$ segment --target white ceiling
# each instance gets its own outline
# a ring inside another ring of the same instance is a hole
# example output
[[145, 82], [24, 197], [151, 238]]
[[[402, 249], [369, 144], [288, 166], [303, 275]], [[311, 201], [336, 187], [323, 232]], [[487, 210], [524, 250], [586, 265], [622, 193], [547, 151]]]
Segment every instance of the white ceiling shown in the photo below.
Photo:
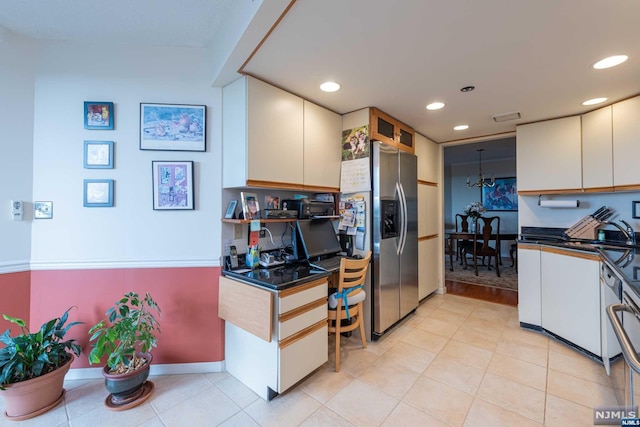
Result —
[[[581, 106], [582, 100], [603, 96], [611, 103], [640, 93], [640, 1], [626, 0], [419, 0], [297, 0], [247, 64], [243, 71], [339, 112], [343, 113], [374, 105], [438, 143], [470, 138], [501, 139], [513, 132], [516, 124], [581, 113], [594, 108]], [[253, 13], [259, 8], [282, 7], [283, 1], [267, 0], [114, 0], [109, 2], [22, 0], [3, 3], [0, 9], [0, 26], [15, 33], [38, 39], [138, 45], [162, 45], [216, 48], [216, 42], [225, 38], [235, 9], [241, 6]], [[629, 54], [630, 60], [619, 67], [597, 71], [589, 68], [596, 60], [617, 53]], [[321, 93], [317, 86], [328, 78], [340, 82], [344, 89], [334, 94]], [[519, 110], [523, 115], [520, 120], [496, 123], [492, 119], [492, 115]], [[260, 40], [255, 38], [240, 57], [232, 55], [236, 71]], [[437, 99], [448, 104], [442, 111], [427, 111], [424, 105]], [[470, 124], [468, 131], [454, 132], [451, 127], [461, 123]], [[461, 94], [459, 88], [474, 84], [476, 90]], [[219, 70], [212, 70], [212, 80], [217, 81]], [[243, 16], [245, 24], [251, 17]]]

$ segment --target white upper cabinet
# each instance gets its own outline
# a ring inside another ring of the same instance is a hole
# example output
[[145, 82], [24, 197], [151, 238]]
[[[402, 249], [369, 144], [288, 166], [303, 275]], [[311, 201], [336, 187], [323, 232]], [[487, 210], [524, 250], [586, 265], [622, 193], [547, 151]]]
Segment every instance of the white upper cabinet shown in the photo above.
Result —
[[640, 158], [640, 97], [636, 97], [631, 99], [617, 103], [613, 105], [613, 162], [614, 186], [616, 190], [636, 190], [640, 189], [640, 169], [637, 164]]
[[223, 88], [223, 188], [256, 187], [319, 191], [339, 191], [341, 153], [340, 145], [342, 124], [339, 115], [261, 81], [250, 77], [244, 77]]
[[581, 135], [581, 121], [579, 116], [559, 119], [517, 126], [516, 131], [517, 164], [518, 192], [531, 191], [580, 191], [582, 186]]
[[439, 146], [420, 134], [415, 133], [415, 153], [418, 158], [418, 180], [427, 182], [436, 183], [439, 181], [440, 168], [440, 159], [439, 154], [440, 150]]
[[339, 192], [340, 182], [342, 119], [340, 115], [305, 100], [304, 105], [304, 177], [303, 184], [308, 190], [318, 187], [318, 191], [325, 191], [330, 187], [334, 192]]
[[609, 191], [613, 190], [613, 161], [612, 128], [612, 107], [608, 106], [583, 115], [581, 116], [582, 134], [582, 154], [583, 188], [587, 191]]

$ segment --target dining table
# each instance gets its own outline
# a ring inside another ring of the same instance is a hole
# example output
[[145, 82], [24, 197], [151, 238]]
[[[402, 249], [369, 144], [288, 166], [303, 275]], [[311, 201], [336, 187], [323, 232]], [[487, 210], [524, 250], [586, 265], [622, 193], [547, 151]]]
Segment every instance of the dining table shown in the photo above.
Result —
[[[445, 231], [447, 242], [450, 261], [450, 271], [453, 271], [453, 242], [459, 240], [473, 240], [476, 236], [476, 234], [472, 232]], [[500, 242], [514, 240], [514, 241], [518, 239], [518, 233], [510, 231], [508, 232], [499, 232], [499, 242], [496, 243], [500, 261], [501, 263], [501, 247]], [[496, 240], [498, 236], [495, 234], [491, 234], [490, 240]], [[482, 236], [479, 232], [477, 236]]]

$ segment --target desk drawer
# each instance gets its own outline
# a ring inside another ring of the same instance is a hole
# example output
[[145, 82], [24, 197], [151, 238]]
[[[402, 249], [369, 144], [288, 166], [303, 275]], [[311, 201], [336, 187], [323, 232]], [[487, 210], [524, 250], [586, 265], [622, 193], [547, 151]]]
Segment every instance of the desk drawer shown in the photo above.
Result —
[[299, 311], [290, 312], [292, 316], [282, 315], [278, 324], [278, 338], [280, 341], [314, 324], [327, 319], [328, 316], [327, 303], [326, 297], [302, 307]]
[[281, 393], [286, 390], [319, 367], [328, 360], [328, 329], [326, 321], [322, 321], [304, 330], [297, 336], [293, 336], [285, 342], [280, 342], [279, 365], [278, 392]]
[[328, 287], [326, 277], [318, 280], [294, 287], [280, 292], [278, 300], [278, 314], [281, 315], [322, 298], [327, 298]]

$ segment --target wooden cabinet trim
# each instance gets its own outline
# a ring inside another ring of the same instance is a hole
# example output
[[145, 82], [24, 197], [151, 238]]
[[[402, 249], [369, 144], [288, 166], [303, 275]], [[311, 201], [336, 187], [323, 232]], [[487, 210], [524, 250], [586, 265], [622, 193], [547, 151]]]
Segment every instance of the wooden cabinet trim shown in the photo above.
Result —
[[286, 289], [279, 292], [279, 297], [284, 298], [307, 290], [313, 288], [317, 286], [326, 284], [328, 278], [325, 277], [303, 284]]
[[440, 235], [436, 233], [431, 235], [423, 236], [418, 237], [418, 241], [422, 241], [434, 239], [438, 237]]
[[327, 305], [327, 298], [322, 298], [289, 311], [283, 314], [280, 314], [279, 318], [279, 322], [285, 322], [300, 315], [319, 307], [324, 306], [322, 305]]
[[297, 333], [279, 342], [279, 346], [280, 350], [281, 350], [303, 339], [307, 336], [310, 335], [316, 331], [328, 326], [326, 319], [325, 319], [300, 331]]
[[228, 321], [257, 337], [262, 339], [267, 342], [271, 342], [272, 330], [271, 328], [272, 324], [273, 302], [272, 293], [266, 290], [221, 276], [219, 279], [219, 297], [218, 316], [226, 321]]
[[579, 249], [575, 250], [556, 247], [542, 246], [540, 251], [544, 252], [558, 254], [578, 258], [595, 261], [600, 261], [600, 255], [596, 253], [591, 253], [580, 251]]
[[517, 245], [517, 249], [530, 250], [540, 250], [541, 245], [536, 243], [526, 243], [518, 242]]
[[301, 191], [305, 189], [302, 184], [281, 182], [266, 181], [258, 180], [252, 180], [250, 179], [246, 181], [247, 187], [254, 187], [276, 189], [284, 189], [299, 190]]
[[432, 182], [418, 179], [418, 184], [423, 185], [431, 186], [436, 187], [438, 187], [438, 183], [436, 182]]

